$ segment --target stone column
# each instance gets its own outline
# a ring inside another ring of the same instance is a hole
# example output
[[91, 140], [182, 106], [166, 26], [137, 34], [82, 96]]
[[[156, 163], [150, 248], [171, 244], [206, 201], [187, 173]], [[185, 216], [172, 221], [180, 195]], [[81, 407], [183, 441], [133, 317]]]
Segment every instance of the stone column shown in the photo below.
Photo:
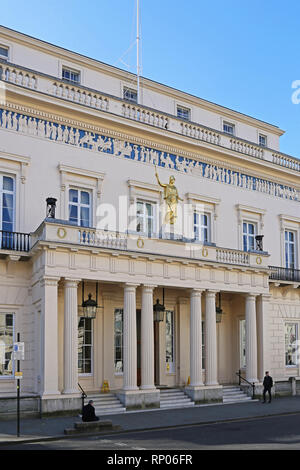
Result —
[[42, 293], [41, 297], [42, 301], [41, 316], [41, 364], [42, 368], [41, 375], [41, 396], [57, 395], [60, 394], [58, 386], [58, 285], [59, 277], [44, 276], [40, 282]]
[[79, 394], [78, 385], [78, 305], [77, 292], [79, 280], [69, 279], [65, 279], [64, 286], [64, 394]]
[[218, 385], [217, 372], [217, 340], [216, 317], [216, 291], [206, 291], [205, 298], [205, 340], [206, 344], [205, 349], [205, 385]]
[[246, 294], [245, 309], [246, 331], [246, 378], [250, 383], [257, 382], [257, 339], [256, 316], [256, 295], [250, 294]]
[[261, 383], [265, 375], [265, 371], [269, 370], [269, 346], [268, 342], [269, 336], [269, 330], [268, 323], [269, 315], [268, 317], [270, 294], [263, 294], [258, 297], [257, 302], [257, 321], [258, 343], [258, 378]]
[[193, 289], [190, 294], [190, 386], [192, 387], [203, 386], [202, 373], [202, 321], [201, 302], [201, 298], [202, 290], [198, 289]]
[[123, 391], [129, 391], [138, 390], [137, 383], [137, 340], [136, 317], [136, 289], [137, 285], [128, 283], [124, 288], [124, 307], [123, 320], [124, 324], [123, 339], [124, 367], [123, 368]]
[[142, 290], [142, 298], [141, 321], [141, 389], [148, 389], [153, 390], [155, 389], [154, 380], [154, 335], [153, 312], [153, 290], [155, 286], [151, 285], [143, 285]]

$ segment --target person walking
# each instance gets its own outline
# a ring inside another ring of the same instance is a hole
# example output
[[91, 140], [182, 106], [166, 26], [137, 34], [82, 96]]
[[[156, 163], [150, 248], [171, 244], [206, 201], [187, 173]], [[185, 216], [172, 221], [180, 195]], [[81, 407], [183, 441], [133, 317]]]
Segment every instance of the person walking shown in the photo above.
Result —
[[271, 376], [269, 375], [269, 371], [267, 371], [266, 370], [265, 375], [263, 382], [263, 388], [264, 386], [263, 395], [263, 399], [262, 403], [266, 403], [266, 394], [268, 391], [269, 396], [269, 400], [268, 403], [271, 403], [271, 390], [273, 386], [273, 380]]
[[93, 400], [89, 400], [88, 404], [83, 407], [82, 420], [83, 422], [87, 422], [98, 421], [99, 419], [100, 418], [95, 415], [95, 409], [93, 405]]

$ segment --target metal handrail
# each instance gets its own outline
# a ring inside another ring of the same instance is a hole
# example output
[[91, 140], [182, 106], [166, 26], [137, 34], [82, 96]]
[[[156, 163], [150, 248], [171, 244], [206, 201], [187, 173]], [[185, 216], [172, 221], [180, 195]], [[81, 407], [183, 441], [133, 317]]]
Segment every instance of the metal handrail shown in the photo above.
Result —
[[78, 387], [79, 387], [81, 391], [82, 407], [82, 412], [83, 414], [84, 403], [84, 399], [87, 398], [87, 395], [79, 383], [78, 382]]
[[245, 381], [247, 383], [252, 386], [252, 399], [256, 398], [255, 397], [255, 385], [254, 381], [253, 383], [250, 382], [241, 375], [241, 371], [240, 369], [237, 373], [236, 371], [236, 375], [238, 375], [239, 379], [239, 385], [241, 385], [241, 380]]

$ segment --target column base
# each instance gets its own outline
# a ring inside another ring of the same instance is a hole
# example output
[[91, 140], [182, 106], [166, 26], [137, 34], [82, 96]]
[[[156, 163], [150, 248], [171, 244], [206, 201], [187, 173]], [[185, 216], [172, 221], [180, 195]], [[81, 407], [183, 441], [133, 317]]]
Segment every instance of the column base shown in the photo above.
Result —
[[207, 403], [214, 403], [223, 401], [223, 386], [219, 385], [205, 385], [201, 386], [189, 386], [185, 387], [185, 392], [196, 404]]
[[126, 408], [126, 410], [144, 409], [151, 408], [159, 408], [160, 404], [160, 393], [158, 389], [142, 390], [139, 389], [135, 390], [121, 390], [116, 392], [116, 394], [119, 399]]

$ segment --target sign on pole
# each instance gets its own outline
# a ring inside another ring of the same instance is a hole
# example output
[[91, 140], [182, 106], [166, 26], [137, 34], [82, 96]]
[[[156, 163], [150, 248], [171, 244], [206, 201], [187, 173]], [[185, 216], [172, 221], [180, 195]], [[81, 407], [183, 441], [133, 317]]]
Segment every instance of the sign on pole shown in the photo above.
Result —
[[15, 342], [13, 348], [13, 356], [15, 360], [24, 360], [25, 356], [25, 353], [24, 342]]

